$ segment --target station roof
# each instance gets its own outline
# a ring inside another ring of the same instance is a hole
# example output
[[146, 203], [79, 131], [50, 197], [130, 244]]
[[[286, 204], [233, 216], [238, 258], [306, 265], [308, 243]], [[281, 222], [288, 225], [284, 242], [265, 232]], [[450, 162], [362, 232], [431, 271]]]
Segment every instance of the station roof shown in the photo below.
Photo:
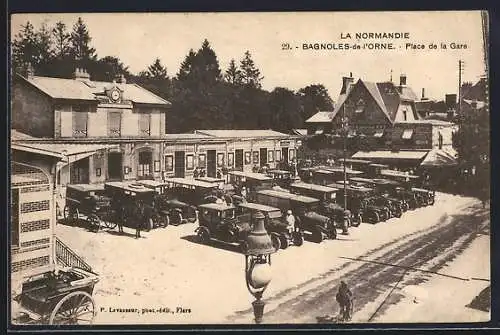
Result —
[[304, 122], [308, 123], [331, 123], [332, 121], [333, 115], [333, 111], [320, 111], [318, 112], [309, 118]]
[[105, 90], [113, 86], [118, 87], [123, 93], [123, 99], [131, 101], [134, 103], [147, 104], [162, 105], [166, 107], [171, 105], [171, 103], [136, 84], [130, 83], [116, 83], [97, 81], [48, 77], [36, 76], [27, 78], [19, 76], [27, 82], [52, 98], [57, 99], [80, 100], [98, 102], [97, 96], [105, 92]]
[[379, 150], [377, 151], [359, 151], [355, 153], [352, 157], [358, 159], [395, 159], [416, 160], [420, 160], [424, 158], [428, 151], [412, 151], [410, 150], [406, 151], [402, 151]]
[[291, 137], [292, 135], [287, 134], [275, 131], [270, 129], [266, 129], [238, 130], [230, 129], [232, 130], [195, 130], [195, 134], [199, 134], [222, 138], [233, 138], [237, 139], [242, 138], [249, 138], [270, 137], [274, 138], [279, 137]]

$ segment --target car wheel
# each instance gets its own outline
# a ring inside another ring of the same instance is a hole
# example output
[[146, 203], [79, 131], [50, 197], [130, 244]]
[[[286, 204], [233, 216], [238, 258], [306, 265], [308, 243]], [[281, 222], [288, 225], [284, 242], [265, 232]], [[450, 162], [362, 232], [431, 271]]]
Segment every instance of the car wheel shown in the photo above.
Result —
[[299, 232], [294, 232], [292, 236], [293, 236], [293, 241], [294, 245], [299, 246], [303, 245], [304, 239], [301, 233]]
[[197, 233], [198, 240], [200, 243], [207, 244], [209, 241], [209, 236], [208, 232], [204, 229], [200, 229]]
[[319, 228], [312, 231], [312, 238], [314, 242], [321, 243], [323, 240], [323, 236], [322, 232]]
[[271, 240], [274, 250], [277, 251], [279, 250], [281, 246], [281, 242], [279, 237], [277, 235], [273, 234], [271, 236]]
[[380, 217], [378, 213], [376, 212], [374, 212], [373, 219], [372, 223], [373, 222], [375, 224], [379, 222], [380, 222]]
[[287, 236], [285, 235], [281, 235], [279, 236], [280, 244], [280, 248], [283, 249], [287, 249], [289, 245], [289, 240]]

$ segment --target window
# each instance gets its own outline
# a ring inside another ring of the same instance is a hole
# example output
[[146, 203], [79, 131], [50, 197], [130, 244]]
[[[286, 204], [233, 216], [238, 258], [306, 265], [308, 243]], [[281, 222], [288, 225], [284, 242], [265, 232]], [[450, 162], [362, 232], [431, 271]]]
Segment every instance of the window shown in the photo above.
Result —
[[253, 164], [259, 164], [259, 153], [258, 151], [254, 151], [253, 154]]
[[151, 168], [152, 162], [152, 152], [148, 151], [141, 151], [143, 152], [139, 152], [139, 163], [138, 176], [140, 177], [144, 176], [148, 176], [152, 174]]
[[295, 157], [295, 149], [289, 149], [289, 159], [290, 161], [294, 159]]
[[193, 170], [194, 168], [194, 155], [190, 154], [188, 155], [186, 155], [186, 169], [189, 170]]
[[139, 135], [142, 136], [150, 136], [151, 134], [151, 114], [149, 113], [139, 113]]
[[206, 154], [199, 154], [198, 157], [198, 167], [203, 168], [201, 167], [205, 168], [206, 166]]
[[443, 145], [443, 137], [440, 131], [438, 134], [438, 145], [439, 149], [442, 149]]
[[402, 138], [403, 139], [408, 140], [412, 138], [413, 134], [413, 129], [406, 129], [403, 131]]
[[275, 153], [276, 161], [279, 161], [277, 162], [281, 161], [281, 150], [276, 150]]
[[231, 167], [234, 165], [234, 153], [230, 152], [229, 154], [228, 152], [228, 166]]
[[355, 107], [355, 113], [363, 113], [365, 108], [365, 104], [364, 100], [360, 98]]
[[224, 163], [225, 157], [225, 153], [218, 153], [217, 156], [217, 167], [223, 167], [225, 162]]
[[165, 171], [169, 172], [173, 171], [174, 167], [173, 166], [173, 155], [166, 155], [165, 158]]
[[268, 162], [273, 162], [274, 160], [274, 152], [275, 151], [271, 150], [269, 151], [268, 152]]
[[73, 137], [86, 137], [87, 135], [88, 114], [86, 109], [84, 109], [79, 106], [73, 106], [72, 108], [73, 126]]
[[403, 117], [404, 121], [407, 121], [407, 111], [405, 110], [403, 110]]
[[160, 172], [161, 168], [160, 170], [160, 162], [159, 160], [155, 160], [154, 163], [154, 172]]
[[315, 135], [323, 134], [324, 130], [324, 127], [322, 126], [318, 126], [318, 127], [315, 131]]
[[245, 165], [247, 165], [251, 164], [251, 152], [247, 151], [245, 153]]
[[108, 115], [108, 136], [113, 137], [117, 137], [121, 136], [121, 112], [109, 112]]

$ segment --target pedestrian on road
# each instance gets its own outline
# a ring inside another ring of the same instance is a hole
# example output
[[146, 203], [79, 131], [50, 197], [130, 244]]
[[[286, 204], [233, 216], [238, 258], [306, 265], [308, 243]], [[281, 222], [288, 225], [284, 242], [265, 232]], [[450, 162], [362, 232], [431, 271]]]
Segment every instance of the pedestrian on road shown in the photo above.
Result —
[[134, 218], [136, 223], [136, 231], [135, 238], [137, 239], [141, 237], [140, 233], [143, 225], [145, 226], [145, 221], [144, 223], [145, 217], [143, 209], [143, 205], [141, 201], [135, 208]]
[[352, 293], [345, 282], [341, 281], [338, 291], [336, 295], [336, 300], [339, 304], [340, 306], [340, 310], [341, 320], [344, 321], [348, 321], [351, 319], [352, 315], [351, 316], [352, 308]]
[[290, 235], [291, 234], [292, 234], [295, 229], [295, 218], [293, 215], [292, 210], [288, 210], [287, 212], [286, 221], [288, 225], [287, 224], [287, 229]]

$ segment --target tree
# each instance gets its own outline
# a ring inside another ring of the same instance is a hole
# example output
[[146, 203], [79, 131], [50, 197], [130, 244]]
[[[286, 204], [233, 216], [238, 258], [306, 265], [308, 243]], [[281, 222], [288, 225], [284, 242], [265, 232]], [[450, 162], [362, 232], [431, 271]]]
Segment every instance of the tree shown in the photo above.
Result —
[[231, 84], [236, 85], [241, 85], [242, 81], [242, 74], [241, 70], [239, 70], [235, 63], [235, 59], [231, 59], [229, 66], [225, 73], [224, 77], [225, 81]]
[[278, 130], [285, 132], [289, 132], [291, 129], [302, 127], [303, 122], [301, 115], [300, 116], [301, 110], [300, 101], [293, 91], [282, 87], [276, 87], [270, 94], [269, 99], [269, 103], [271, 115], [271, 123], [274, 127], [272, 128]]
[[256, 67], [254, 62], [248, 49], [245, 53], [244, 59], [240, 63], [240, 67], [242, 75], [242, 81], [245, 86], [253, 88], [261, 88], [261, 82], [264, 77], [261, 77], [260, 70]]
[[97, 57], [95, 49], [90, 46], [91, 38], [87, 27], [80, 16], [75, 24], [74, 24], [70, 39], [71, 43], [71, 51], [73, 56], [76, 60], [81, 62], [85, 65], [88, 65], [88, 60], [95, 61]]
[[329, 95], [327, 89], [321, 84], [315, 84], [313, 85], [309, 85], [299, 90], [298, 93], [303, 109], [303, 117], [304, 121], [319, 111], [333, 111], [333, 101]]
[[149, 66], [147, 70], [144, 74], [145, 75], [151, 78], [158, 80], [163, 80], [168, 78], [167, 72], [167, 68], [162, 65], [160, 59], [156, 58], [153, 64]]
[[47, 63], [50, 61], [51, 52], [50, 51], [51, 41], [50, 36], [45, 25], [38, 31], [36, 31], [33, 25], [29, 21], [23, 26], [21, 26], [21, 31], [16, 35], [12, 44], [12, 67], [14, 71], [26, 75], [28, 68], [30, 64], [36, 72]]
[[184, 60], [181, 64], [177, 78], [181, 81], [185, 81], [189, 79], [191, 74], [194, 67], [195, 60], [196, 56], [196, 54], [193, 49], [190, 49]]
[[71, 34], [67, 32], [65, 23], [58, 21], [56, 25], [52, 30], [52, 34], [54, 42], [54, 54], [56, 58], [63, 59], [70, 55], [71, 45], [70, 37], [71, 39]]
[[126, 78], [131, 76], [126, 65], [122, 63], [119, 58], [111, 56], [106, 56], [96, 61], [89, 64], [88, 70], [91, 75], [92, 80], [101, 81], [105, 81], [110, 82], [118, 78], [119, 76], [124, 75]]

